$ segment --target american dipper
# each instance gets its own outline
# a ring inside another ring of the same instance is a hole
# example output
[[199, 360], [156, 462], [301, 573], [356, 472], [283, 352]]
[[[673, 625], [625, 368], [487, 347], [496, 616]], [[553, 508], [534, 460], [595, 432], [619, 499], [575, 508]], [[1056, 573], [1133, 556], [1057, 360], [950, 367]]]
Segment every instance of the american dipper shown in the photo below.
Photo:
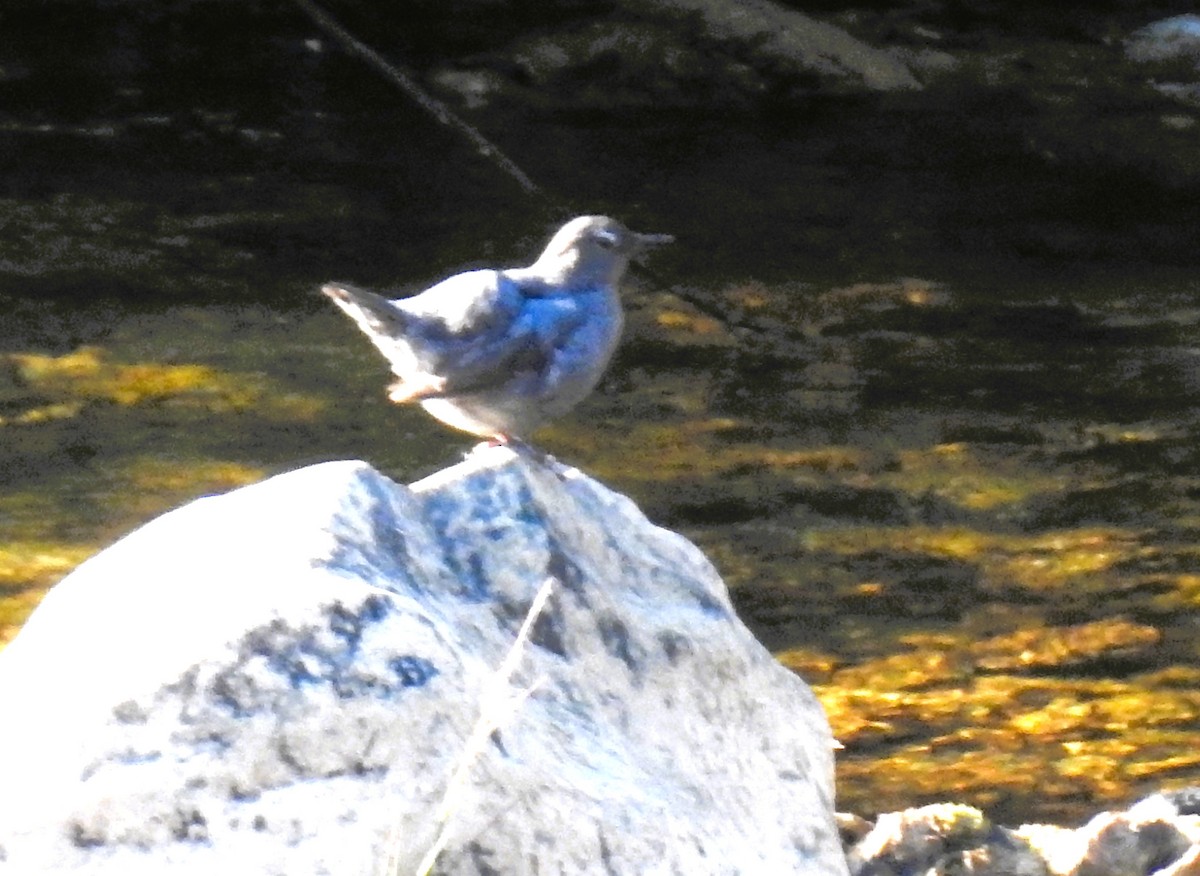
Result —
[[321, 290], [350, 317], [385, 356], [398, 379], [389, 386], [388, 397], [395, 403], [418, 402], [430, 414], [454, 428], [501, 443], [528, 436], [539, 424], [564, 414], [590, 393], [607, 367], [620, 338], [623, 318], [617, 287], [631, 259], [647, 246], [673, 241], [670, 235], [636, 233], [607, 216], [580, 216], [563, 225], [531, 267], [496, 270], [476, 270], [454, 275], [409, 298], [390, 300], [373, 292], [341, 284], [326, 284]]

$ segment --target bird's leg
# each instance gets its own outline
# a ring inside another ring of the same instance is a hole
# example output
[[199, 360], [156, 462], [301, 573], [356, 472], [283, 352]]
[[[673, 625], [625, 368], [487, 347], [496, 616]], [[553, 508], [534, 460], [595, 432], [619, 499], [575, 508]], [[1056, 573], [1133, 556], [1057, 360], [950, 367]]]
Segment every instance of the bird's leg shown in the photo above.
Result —
[[557, 460], [551, 455], [516, 436], [506, 436], [505, 446], [511, 448], [515, 453], [528, 459], [539, 465], [552, 466], [557, 465]]
[[468, 457], [476, 453], [486, 452], [497, 447], [504, 447], [510, 449], [517, 455], [539, 464], [549, 464], [557, 462], [553, 457], [522, 439], [516, 436], [501, 433], [497, 433], [476, 445], [466, 454]]

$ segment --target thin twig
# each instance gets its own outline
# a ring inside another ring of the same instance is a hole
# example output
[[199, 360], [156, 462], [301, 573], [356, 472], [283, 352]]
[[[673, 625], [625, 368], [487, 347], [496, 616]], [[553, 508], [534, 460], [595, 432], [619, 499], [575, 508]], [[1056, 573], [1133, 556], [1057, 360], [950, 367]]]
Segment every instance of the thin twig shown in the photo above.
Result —
[[[352, 35], [312, 0], [294, 0], [295, 4], [302, 10], [326, 33], [352, 55], [358, 56], [397, 86], [438, 121], [466, 136], [481, 155], [489, 159], [520, 184], [528, 194], [544, 195], [537, 184], [496, 146], [477, 129], [453, 113], [448, 106], [431, 95], [420, 86], [413, 75], [390, 62], [373, 49]], [[729, 313], [700, 296], [678, 287], [672, 288], [656, 275], [635, 264], [635, 270], [639, 269], [659, 287], [669, 289], [676, 297], [690, 304], [702, 313], [732, 328], [743, 328], [760, 335], [765, 333], [761, 327], [737, 320]], [[565, 209], [567, 205], [555, 204]]]
[[370, 47], [354, 37], [312, 0], [293, 0], [296, 4], [324, 31], [349, 52], [361, 58], [397, 85], [420, 106], [441, 123], [466, 136], [483, 156], [491, 160], [518, 182], [526, 192], [533, 194], [541, 193], [539, 187], [510, 159], [476, 129], [453, 113], [446, 105], [429, 94], [418, 84], [413, 76], [391, 63]]

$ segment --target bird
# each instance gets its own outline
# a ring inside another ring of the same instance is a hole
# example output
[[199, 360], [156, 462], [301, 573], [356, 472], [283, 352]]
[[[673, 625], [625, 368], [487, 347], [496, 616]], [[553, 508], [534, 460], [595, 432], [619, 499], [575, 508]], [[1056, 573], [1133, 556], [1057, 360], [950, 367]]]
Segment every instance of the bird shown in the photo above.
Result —
[[618, 288], [631, 260], [650, 247], [674, 241], [672, 235], [638, 233], [607, 216], [589, 215], [572, 218], [555, 233], [539, 257], [529, 267], [473, 270], [451, 276], [410, 297], [394, 299], [343, 283], [328, 283], [320, 290], [348, 315], [388, 361], [396, 378], [388, 388], [388, 399], [399, 404], [415, 402], [441, 422], [494, 444], [522, 445], [537, 426], [563, 415], [591, 393], [610, 363], [623, 331], [623, 315]]

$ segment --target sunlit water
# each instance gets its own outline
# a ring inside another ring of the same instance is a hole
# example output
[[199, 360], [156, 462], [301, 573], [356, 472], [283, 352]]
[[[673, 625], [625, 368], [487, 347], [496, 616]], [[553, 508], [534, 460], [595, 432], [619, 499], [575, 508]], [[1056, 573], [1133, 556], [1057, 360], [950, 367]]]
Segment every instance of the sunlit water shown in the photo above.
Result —
[[[817, 687], [842, 742], [840, 806], [867, 813], [945, 798], [979, 804], [1002, 820], [1070, 819], [1162, 786], [1200, 781], [1200, 577], [1198, 465], [1200, 287], [1181, 273], [1136, 265], [1053, 273], [1015, 258], [973, 260], [954, 248], [930, 252], [924, 200], [904, 215], [905, 193], [890, 192], [865, 227], [849, 227], [836, 197], [866, 197], [865, 185], [830, 172], [815, 132], [802, 151], [748, 136], [674, 135], [665, 128], [638, 132], [661, 163], [621, 189], [603, 171], [636, 150], [583, 129], [561, 129], [569, 148], [534, 161], [547, 179], [578, 176], [573, 203], [616, 211], [644, 230], [676, 232], [681, 241], [632, 284], [628, 335], [611, 373], [591, 400], [537, 437], [544, 448], [635, 498], [652, 519], [696, 539], [722, 571], [748, 624], [782, 659]], [[104, 132], [53, 140], [63, 170], [54, 180], [10, 182], [6, 206], [12, 236], [0, 251], [7, 277], [0, 400], [0, 635], [10, 637], [43, 590], [81, 559], [146, 520], [191, 498], [322, 460], [361, 457], [402, 482], [455, 462], [471, 441], [383, 398], [388, 375], [372, 348], [313, 290], [330, 277], [416, 289], [446, 268], [521, 260], [540, 246], [544, 210], [508, 222], [498, 198], [448, 208], [420, 183], [426, 169], [459, 198], [486, 169], [410, 168], [389, 154], [383, 135], [349, 156], [326, 144], [352, 120], [307, 118], [293, 132], [295, 151], [271, 153], [271, 138], [217, 117], [206, 134], [219, 146], [207, 169], [200, 146], [188, 153], [189, 171], [150, 162], [156, 137], [172, 143], [171, 124], [142, 118], [133, 144], [115, 134], [105, 174], [81, 161]], [[18, 158], [33, 160], [36, 136], [24, 131]], [[741, 157], [752, 145], [765, 151], [751, 167]]]

